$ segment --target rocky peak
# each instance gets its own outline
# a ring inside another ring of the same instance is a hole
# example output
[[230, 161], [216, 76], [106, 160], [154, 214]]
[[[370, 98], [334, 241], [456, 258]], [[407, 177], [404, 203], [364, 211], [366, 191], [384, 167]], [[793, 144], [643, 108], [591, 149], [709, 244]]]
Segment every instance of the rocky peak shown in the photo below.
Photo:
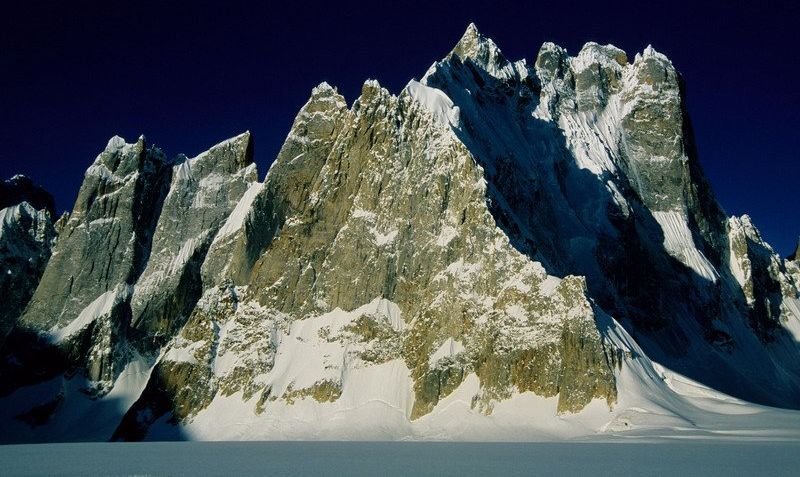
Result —
[[[652, 46], [649, 45], [641, 54], [636, 55], [633, 63], [632, 78], [636, 81], [635, 89], [638, 94], [643, 94], [651, 96], [672, 96], [679, 95], [679, 75], [672, 62], [663, 54], [656, 51]], [[670, 91], [675, 92], [670, 95]]]
[[108, 142], [105, 149], [99, 154], [92, 165], [86, 172], [89, 175], [96, 175], [106, 180], [110, 179], [115, 176], [119, 179], [137, 171], [142, 161], [142, 156], [147, 149], [145, 136], [141, 135], [135, 143], [127, 143], [124, 138], [117, 136], [113, 136]]
[[234, 137], [214, 146], [199, 157], [214, 157], [219, 171], [223, 173], [235, 173], [253, 163], [254, 153], [254, 140], [250, 131], [248, 130]]
[[340, 94], [337, 89], [326, 82], [322, 82], [317, 86], [313, 88], [310, 96], [306, 104], [302, 107], [298, 117], [303, 116], [317, 115], [321, 117], [324, 116], [330, 116], [347, 109], [347, 104], [344, 97]]
[[603, 46], [593, 42], [585, 44], [577, 56], [571, 59], [570, 66], [574, 74], [578, 111], [600, 112], [608, 104], [609, 96], [617, 92], [621, 88], [620, 81], [623, 67], [627, 65], [627, 57], [624, 51], [611, 45]]
[[52, 195], [43, 188], [35, 184], [29, 177], [22, 175], [16, 175], [11, 178], [0, 182], [0, 209], [26, 202], [36, 209], [48, 211], [51, 217], [55, 218], [55, 203]]
[[249, 131], [217, 144], [194, 158], [177, 162], [172, 168], [172, 178], [169, 190], [164, 200], [152, 239], [151, 250], [146, 267], [136, 282], [136, 289], [131, 300], [131, 328], [142, 350], [154, 351], [153, 342], [158, 346], [171, 337], [177, 328], [182, 325], [202, 293], [201, 267], [209, 249], [217, 234], [236, 205], [251, 185], [257, 182], [257, 173], [253, 158], [253, 141]]
[[587, 42], [581, 49], [578, 55], [572, 59], [571, 65], [574, 71], [579, 72], [591, 67], [599, 67], [618, 70], [628, 64], [627, 54], [622, 50], [611, 44], [605, 45], [601, 45], [595, 42]]
[[498, 47], [493, 40], [482, 35], [478, 30], [474, 23], [470, 23], [460, 40], [446, 58], [458, 57], [462, 62], [471, 61], [477, 66], [483, 69], [495, 77], [503, 77], [507, 76], [513, 72], [513, 68], [503, 55]]
[[179, 180], [194, 179], [196, 175], [198, 181], [211, 171], [221, 174], [232, 174], [253, 163], [253, 141], [250, 131], [241, 134], [217, 144], [206, 151], [193, 158], [180, 157], [174, 161], [174, 178]]
[[[152, 233], [169, 181], [169, 164], [159, 149], [146, 147], [144, 136], [131, 145], [115, 136], [87, 170], [74, 207], [54, 249], [54, 257], [49, 264], [21, 322], [28, 326], [47, 329], [56, 325], [64, 326], [72, 321], [89, 305], [100, 296], [120, 286], [133, 283], [141, 272], [147, 259]], [[75, 256], [87, 257], [87, 261], [74, 261]]]
[[536, 72], [542, 84], [546, 84], [559, 77], [563, 76], [565, 67], [567, 67], [567, 61], [569, 57], [567, 51], [563, 48], [551, 42], [544, 42], [537, 55], [535, 63]]
[[313, 88], [312, 87], [311, 95], [309, 101], [317, 100], [321, 100], [323, 98], [335, 97], [340, 96], [337, 88], [331, 85], [327, 82], [323, 81]]
[[392, 96], [390, 92], [386, 88], [382, 87], [378, 81], [374, 79], [368, 79], [363, 83], [360, 96], [354, 101], [353, 111], [357, 112], [368, 105], [386, 100]]
[[[29, 179], [16, 176], [10, 181], [14, 186], [21, 187], [21, 191], [17, 190], [16, 200], [25, 199], [20, 202], [0, 209], [0, 347], [29, 301], [40, 279], [51, 253], [56, 234], [49, 211], [43, 208], [37, 209], [32, 203], [43, 205], [41, 201], [50, 195], [43, 197], [40, 189], [33, 187]], [[44, 205], [49, 203], [45, 200]]]

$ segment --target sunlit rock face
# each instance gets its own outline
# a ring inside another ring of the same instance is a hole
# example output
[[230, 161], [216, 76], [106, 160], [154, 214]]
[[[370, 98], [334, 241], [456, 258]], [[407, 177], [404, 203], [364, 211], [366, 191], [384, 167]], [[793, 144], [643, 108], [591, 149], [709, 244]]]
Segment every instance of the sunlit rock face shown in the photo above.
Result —
[[[587, 43], [575, 57], [551, 42], [542, 46], [534, 63], [508, 61], [495, 43], [471, 25], [451, 53], [395, 95], [371, 79], [350, 106], [334, 87], [321, 83], [298, 114], [284, 144], [262, 182], [258, 180], [249, 132], [223, 142], [196, 157], [169, 159], [157, 148], [113, 138], [88, 171], [73, 211], [60, 222], [53, 253], [31, 299], [4, 348], [2, 395], [11, 400], [39, 385], [46, 400], [10, 413], [18, 441], [48, 435], [70, 440], [85, 435], [67, 425], [95, 408], [96, 434], [121, 439], [192, 437], [210, 438], [451, 436], [449, 413], [459, 407], [482, 422], [530, 409], [517, 403], [537, 398], [551, 420], [575, 419], [592, 430], [597, 415], [615, 430], [633, 400], [657, 394], [674, 403], [686, 399], [657, 376], [661, 365], [718, 390], [758, 403], [800, 408], [800, 310], [797, 262], [782, 260], [762, 239], [748, 217], [726, 217], [701, 172], [684, 103], [682, 79], [666, 56], [649, 47], [632, 58], [614, 46]], [[550, 424], [522, 420], [523, 429]], [[631, 372], [646, 384], [631, 386]]]

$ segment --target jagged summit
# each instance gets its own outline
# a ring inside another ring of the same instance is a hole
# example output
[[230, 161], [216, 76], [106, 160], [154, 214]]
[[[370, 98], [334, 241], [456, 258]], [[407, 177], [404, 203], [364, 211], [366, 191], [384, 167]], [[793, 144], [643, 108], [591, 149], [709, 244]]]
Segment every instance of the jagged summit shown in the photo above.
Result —
[[580, 72], [587, 68], [597, 65], [606, 68], [621, 68], [628, 64], [627, 54], [622, 50], [612, 45], [603, 45], [593, 42], [587, 42], [582, 48], [576, 57], [572, 58], [572, 67], [576, 72]]
[[489, 38], [482, 35], [478, 30], [474, 23], [470, 23], [465, 32], [452, 51], [448, 54], [446, 58], [458, 57], [462, 62], [470, 60], [494, 76], [500, 76], [508, 72], [510, 65], [503, 55], [498, 46]]
[[323, 96], [333, 94], [337, 94], [338, 92], [337, 87], [331, 86], [328, 82], [324, 81], [315, 86], [312, 90], [312, 96]]
[[[114, 138], [89, 169], [72, 213], [59, 223], [57, 239], [32, 242], [44, 270], [33, 270], [25, 286], [34, 296], [11, 295], [0, 280], [1, 304], [14, 303], [13, 329], [0, 350], [0, 441], [99, 439], [132, 440], [185, 436], [204, 439], [407, 439], [411, 438], [528, 439], [668, 432], [692, 437], [709, 432], [757, 436], [765, 415], [797, 435], [800, 403], [800, 266], [775, 254], [748, 217], [728, 217], [714, 198], [696, 156], [678, 74], [667, 58], [648, 48], [631, 62], [620, 48], [588, 42], [574, 57], [551, 42], [543, 45], [534, 64], [506, 61], [496, 44], [470, 25], [452, 52], [395, 95], [369, 79], [351, 108], [327, 82], [316, 86], [299, 112], [264, 181], [258, 181], [249, 132], [222, 142], [195, 157], [171, 161], [155, 148]], [[48, 238], [46, 230], [16, 208], [8, 221], [21, 236]], [[0, 257], [0, 265], [22, 271], [23, 262]]]
[[43, 210], [47, 210], [51, 217], [55, 217], [55, 201], [51, 194], [41, 187], [35, 184], [32, 179], [24, 175], [18, 174], [8, 179], [0, 182], [0, 209], [26, 202], [36, 209]]

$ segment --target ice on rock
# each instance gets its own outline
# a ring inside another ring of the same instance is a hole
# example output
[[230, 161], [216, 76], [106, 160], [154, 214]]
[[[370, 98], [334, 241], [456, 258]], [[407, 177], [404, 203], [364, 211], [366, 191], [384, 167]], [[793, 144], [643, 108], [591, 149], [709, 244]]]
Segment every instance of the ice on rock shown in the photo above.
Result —
[[442, 360], [448, 358], [452, 358], [466, 350], [462, 342], [455, 340], [452, 338], [447, 338], [429, 358], [429, 366], [434, 367]]

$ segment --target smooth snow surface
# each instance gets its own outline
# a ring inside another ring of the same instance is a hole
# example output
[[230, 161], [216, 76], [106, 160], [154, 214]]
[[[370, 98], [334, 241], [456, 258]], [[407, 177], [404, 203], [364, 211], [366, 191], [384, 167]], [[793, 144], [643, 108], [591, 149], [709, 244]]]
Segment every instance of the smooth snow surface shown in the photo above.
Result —
[[796, 475], [800, 459], [800, 444], [785, 442], [735, 442], [720, 440], [694, 440], [690, 441], [648, 442], [489, 443], [335, 442], [226, 442], [204, 443], [165, 442], [155, 443], [97, 443], [0, 446], [0, 464], [6, 476], [45, 475], [235, 475], [430, 476], [500, 475], [507, 476], [552, 475], [647, 475], [670, 476]]
[[[131, 360], [116, 379], [112, 390], [106, 395], [99, 398], [92, 398], [84, 391], [91, 384], [81, 376], [76, 375], [69, 379], [62, 376], [31, 386], [22, 388], [10, 395], [0, 398], [0, 418], [4, 424], [0, 429], [0, 444], [9, 442], [58, 442], [82, 440], [93, 441], [108, 441], [123, 415], [141, 394], [150, 376], [153, 364], [151, 361], [134, 353]], [[32, 404], [43, 405], [56, 394], [60, 396], [59, 412], [44, 424], [32, 428], [17, 417], [30, 409]], [[0, 475], [13, 475], [4, 464], [0, 462]], [[0, 445], [0, 449], [7, 447]]]
[[459, 109], [445, 93], [438, 89], [427, 86], [415, 80], [411, 80], [406, 87], [405, 90], [410, 96], [424, 106], [432, 115], [436, 123], [440, 126], [458, 128], [459, 124]]

